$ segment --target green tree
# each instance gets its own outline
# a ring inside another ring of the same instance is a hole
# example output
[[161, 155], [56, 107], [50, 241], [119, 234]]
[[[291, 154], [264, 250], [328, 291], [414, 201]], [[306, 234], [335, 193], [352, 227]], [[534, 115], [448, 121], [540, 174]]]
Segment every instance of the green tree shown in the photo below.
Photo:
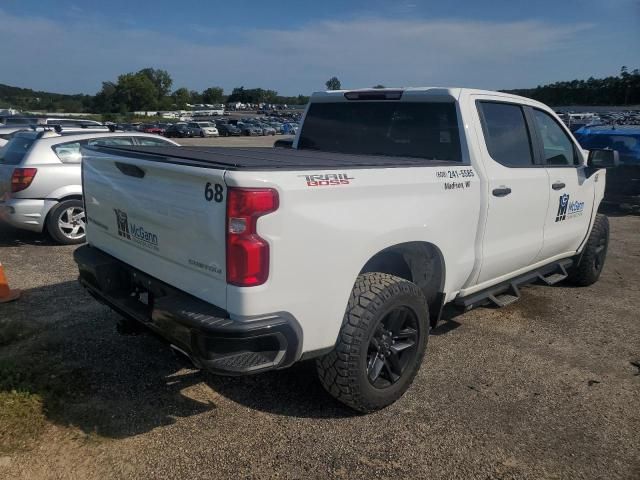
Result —
[[116, 89], [116, 98], [121, 111], [124, 107], [128, 111], [149, 111], [157, 108], [158, 94], [155, 84], [145, 74], [139, 73], [130, 73], [119, 76]]
[[116, 98], [117, 85], [113, 82], [108, 81], [102, 83], [102, 89], [96, 95], [93, 100], [93, 108], [95, 112], [108, 113], [120, 110], [118, 109], [116, 103], [117, 99]]
[[327, 90], [340, 90], [341, 88], [341, 82], [335, 75], [325, 82], [325, 83]]
[[191, 94], [188, 89], [183, 87], [184, 88], [180, 88], [173, 92], [172, 96], [174, 105], [178, 109], [187, 109], [187, 104], [191, 103]]
[[190, 97], [190, 103], [196, 104], [203, 103], [203, 98], [202, 93], [199, 92], [195, 90], [191, 90], [189, 93]]
[[206, 89], [202, 93], [202, 99], [204, 103], [211, 104], [215, 104], [222, 103], [224, 99], [224, 93], [223, 88], [219, 87], [211, 87]]
[[144, 68], [137, 73], [144, 75], [155, 85], [158, 95], [158, 101], [169, 94], [173, 85], [173, 81], [170, 75], [166, 70], [150, 68]]

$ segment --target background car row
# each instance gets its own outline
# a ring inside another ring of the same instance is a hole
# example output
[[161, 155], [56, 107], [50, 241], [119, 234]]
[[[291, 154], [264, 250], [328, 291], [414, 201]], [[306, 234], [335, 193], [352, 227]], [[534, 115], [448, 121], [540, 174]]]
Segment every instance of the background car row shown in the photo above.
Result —
[[16, 133], [0, 151], [0, 219], [17, 228], [38, 232], [47, 231], [56, 242], [63, 244], [83, 243], [85, 236], [85, 216], [82, 198], [81, 174], [82, 148], [103, 145], [131, 146], [135, 145], [146, 146], [179, 145], [174, 142], [156, 135], [136, 132], [95, 132], [57, 131], [40, 128]]

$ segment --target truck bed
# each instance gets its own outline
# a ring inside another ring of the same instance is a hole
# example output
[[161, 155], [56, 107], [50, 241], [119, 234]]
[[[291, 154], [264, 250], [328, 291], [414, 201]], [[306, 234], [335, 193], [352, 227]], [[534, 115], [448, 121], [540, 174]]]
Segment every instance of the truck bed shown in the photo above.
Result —
[[197, 147], [150, 146], [96, 146], [88, 149], [122, 156], [136, 158], [142, 158], [146, 160], [215, 169], [236, 170], [292, 170], [350, 168], [390, 168], [420, 166], [460, 165], [459, 162], [426, 159], [422, 158], [357, 155], [316, 151], [307, 149], [303, 150], [280, 148]]

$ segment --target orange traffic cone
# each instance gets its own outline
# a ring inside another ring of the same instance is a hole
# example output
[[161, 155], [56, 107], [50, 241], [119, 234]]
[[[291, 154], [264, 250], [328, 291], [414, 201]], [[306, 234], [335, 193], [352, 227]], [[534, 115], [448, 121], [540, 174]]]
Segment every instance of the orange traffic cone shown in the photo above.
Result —
[[17, 299], [20, 297], [21, 291], [16, 289], [17, 290], [11, 290], [8, 285], [8, 282], [4, 273], [4, 268], [0, 262], [0, 304], [12, 301]]

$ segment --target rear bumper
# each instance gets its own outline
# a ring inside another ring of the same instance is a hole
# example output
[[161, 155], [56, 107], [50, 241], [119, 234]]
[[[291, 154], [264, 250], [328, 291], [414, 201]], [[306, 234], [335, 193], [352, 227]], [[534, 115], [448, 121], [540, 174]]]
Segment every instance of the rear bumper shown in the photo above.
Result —
[[54, 200], [30, 199], [17, 199], [13, 198], [5, 201], [0, 201], [0, 220], [1, 220], [16, 228], [37, 232], [39, 233], [43, 231], [44, 225], [48, 212], [58, 202]]
[[215, 306], [174, 288], [122, 262], [94, 247], [86, 245], [73, 252], [80, 274], [79, 280], [92, 296], [124, 316], [142, 323], [188, 355], [197, 366], [219, 374], [232, 375], [250, 374], [289, 366], [301, 357], [302, 333], [299, 324], [289, 313], [282, 312], [251, 318], [235, 318], [225, 311]]

